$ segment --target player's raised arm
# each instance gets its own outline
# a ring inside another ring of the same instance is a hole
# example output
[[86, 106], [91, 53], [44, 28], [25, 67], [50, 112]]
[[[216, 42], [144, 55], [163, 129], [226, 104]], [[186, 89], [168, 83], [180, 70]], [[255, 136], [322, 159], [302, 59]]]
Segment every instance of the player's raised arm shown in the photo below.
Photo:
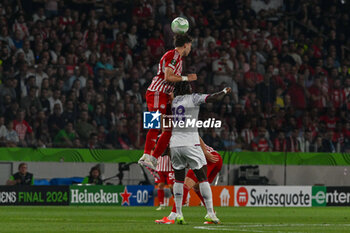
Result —
[[169, 82], [174, 82], [189, 81], [193, 81], [197, 80], [197, 75], [195, 74], [189, 74], [186, 76], [175, 75], [173, 69], [169, 67], [166, 67], [165, 70], [165, 80]]
[[227, 87], [225, 87], [222, 91], [215, 93], [211, 94], [206, 98], [206, 102], [217, 102], [221, 100], [226, 94], [231, 92], [231, 88]]

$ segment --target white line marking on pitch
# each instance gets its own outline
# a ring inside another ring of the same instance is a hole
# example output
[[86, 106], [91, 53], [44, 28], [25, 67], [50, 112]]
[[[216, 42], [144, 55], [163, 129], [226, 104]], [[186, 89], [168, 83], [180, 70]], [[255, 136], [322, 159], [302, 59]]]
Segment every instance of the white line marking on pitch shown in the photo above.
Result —
[[196, 226], [193, 228], [198, 229], [208, 230], [217, 231], [226, 231], [243, 232], [250, 232], [263, 233], [267, 231], [251, 230], [236, 229], [230, 228], [226, 228], [220, 227], [220, 228], [217, 226], [213, 227], [201, 226]]
[[[193, 228], [197, 229], [215, 231], [222, 231], [243, 232], [249, 232], [260, 233], [271, 232], [271, 230], [264, 229], [260, 230], [251, 229], [251, 228], [278, 227], [308, 227], [306, 226], [313, 227], [349, 227], [350, 225], [350, 224], [255, 224], [245, 223], [243, 224], [233, 224], [229, 226], [228, 225], [224, 226], [196, 226]], [[300, 232], [296, 232], [274, 231], [276, 233], [307, 233], [304, 231]]]

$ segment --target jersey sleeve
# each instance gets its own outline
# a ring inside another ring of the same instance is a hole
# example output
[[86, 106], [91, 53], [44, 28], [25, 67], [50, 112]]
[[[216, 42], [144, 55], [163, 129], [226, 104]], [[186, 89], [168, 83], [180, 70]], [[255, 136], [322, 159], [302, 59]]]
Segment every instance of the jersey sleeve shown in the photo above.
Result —
[[192, 97], [193, 104], [196, 106], [200, 106], [199, 105], [206, 102], [206, 98], [210, 95], [208, 94], [193, 94]]
[[169, 52], [164, 58], [164, 64], [165, 64], [164, 66], [165, 68], [168, 67], [174, 70], [175, 70], [175, 67], [178, 61], [177, 60], [175, 52]]

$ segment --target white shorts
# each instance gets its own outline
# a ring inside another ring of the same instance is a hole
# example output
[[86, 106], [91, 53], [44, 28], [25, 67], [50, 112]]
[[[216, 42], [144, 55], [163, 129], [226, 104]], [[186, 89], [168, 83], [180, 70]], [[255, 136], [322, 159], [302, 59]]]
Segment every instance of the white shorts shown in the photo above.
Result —
[[170, 148], [171, 156], [171, 160], [173, 168], [177, 170], [181, 170], [187, 167], [187, 164], [193, 170], [197, 170], [207, 164], [205, 156], [200, 146], [200, 145], [196, 146], [192, 146], [174, 147]]

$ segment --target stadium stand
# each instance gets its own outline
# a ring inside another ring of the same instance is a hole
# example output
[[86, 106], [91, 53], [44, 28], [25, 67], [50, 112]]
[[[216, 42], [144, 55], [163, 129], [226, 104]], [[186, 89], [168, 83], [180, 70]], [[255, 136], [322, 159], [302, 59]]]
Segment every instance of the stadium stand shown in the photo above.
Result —
[[215, 149], [232, 151], [249, 150], [265, 151], [342, 152], [350, 150], [350, 102], [350, 44], [349, 5], [344, 1], [328, 0], [320, 1], [310, 0], [232, 1], [228, 0], [204, 1], [161, 0], [127, 1], [112, 0], [89, 3], [79, 1], [3, 0], [0, 7], [0, 146], [43, 147], [58, 147], [128, 149], [143, 149], [146, 131], [142, 128], [142, 112], [146, 110], [144, 94], [156, 71], [159, 59], [163, 52], [172, 47], [172, 33], [169, 26], [173, 18], [180, 16], [187, 18], [191, 25], [190, 34], [194, 37], [192, 53], [184, 61], [184, 73], [196, 72], [199, 80], [192, 86], [199, 92], [215, 92], [228, 84], [232, 89], [232, 95], [226, 96], [219, 106], [208, 105], [202, 109], [202, 116], [224, 120], [224, 127], [220, 130], [201, 131], [202, 138]]

